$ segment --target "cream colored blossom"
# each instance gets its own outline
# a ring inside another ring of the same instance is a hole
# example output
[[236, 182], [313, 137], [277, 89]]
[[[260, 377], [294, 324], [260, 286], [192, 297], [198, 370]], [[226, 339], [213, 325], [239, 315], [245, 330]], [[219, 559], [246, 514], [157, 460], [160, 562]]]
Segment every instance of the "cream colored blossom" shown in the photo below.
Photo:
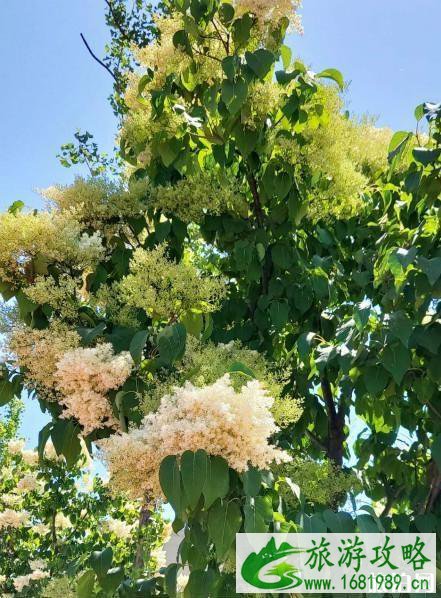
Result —
[[58, 512], [56, 515], [55, 520], [55, 527], [58, 529], [63, 530], [72, 527], [72, 524], [69, 518], [70, 517], [65, 516], [62, 512]]
[[32, 581], [39, 581], [46, 578], [50, 577], [49, 572], [36, 569], [38, 570], [33, 571], [29, 574], [16, 577], [13, 582], [15, 590], [19, 593], [26, 587], [30, 585]]
[[126, 522], [109, 517], [105, 519], [101, 522], [101, 526], [103, 530], [113, 534], [118, 538], [124, 540], [129, 538], [135, 528], [135, 524], [127, 524]]
[[43, 570], [47, 569], [47, 564], [44, 560], [40, 559], [37, 559], [29, 561], [29, 565], [32, 571], [39, 570]]
[[130, 274], [123, 279], [120, 284], [121, 297], [130, 305], [140, 308], [156, 319], [169, 319], [177, 316], [191, 309], [198, 308], [205, 312], [214, 311], [225, 293], [225, 288], [220, 280], [201, 276], [194, 266], [183, 261], [176, 263], [167, 259], [165, 246], [161, 245], [151, 250], [137, 249], [134, 253], [130, 265]]
[[32, 450], [23, 450], [22, 453], [22, 458], [25, 463], [30, 466], [36, 465], [38, 463], [39, 459], [38, 454], [36, 451]]
[[77, 280], [67, 275], [63, 275], [56, 280], [51, 276], [44, 277], [40, 276], [36, 278], [32, 285], [24, 288], [23, 291], [28, 298], [35, 303], [42, 305], [46, 304], [52, 307], [59, 315], [61, 319], [72, 319], [76, 318], [80, 304], [79, 290], [78, 288], [79, 284]]
[[271, 25], [277, 25], [282, 18], [287, 18], [290, 24], [291, 30], [295, 30], [299, 33], [303, 33], [303, 29], [300, 17], [297, 12], [301, 5], [300, 0], [235, 0], [234, 4], [237, 16], [241, 16], [245, 13], [252, 13], [257, 19], [259, 28], [262, 29]]
[[13, 455], [20, 455], [23, 451], [25, 444], [25, 440], [23, 439], [11, 439], [7, 444], [7, 451]]
[[50, 527], [48, 525], [41, 523], [39, 523], [32, 526], [32, 530], [39, 535], [43, 536], [47, 535], [50, 531]]
[[166, 553], [163, 548], [162, 546], [153, 549], [150, 554], [150, 558], [154, 563], [155, 572], [159, 572], [160, 569], [166, 566]]
[[0, 278], [5, 281], [12, 281], [16, 283], [20, 278], [32, 283], [36, 273], [45, 273], [49, 263], [65, 263], [80, 268], [93, 266], [97, 261], [103, 257], [104, 248], [84, 244], [84, 238], [80, 225], [71, 214], [54, 212], [20, 213], [14, 214], [7, 212], [0, 214]]
[[[54, 186], [42, 191], [42, 195], [50, 202], [50, 206], [62, 211], [73, 214], [77, 220], [93, 229], [106, 232], [118, 228], [118, 222], [124, 218], [138, 216], [143, 210], [141, 197], [118, 185], [103, 178], [95, 177], [87, 180], [79, 176], [71, 186]], [[94, 243], [101, 245], [100, 232], [95, 232], [92, 236], [82, 241], [87, 244]]]
[[173, 394], [164, 396], [158, 411], [145, 417], [142, 427], [123, 435], [116, 435], [100, 442], [104, 460], [109, 469], [114, 490], [127, 492], [133, 498], [141, 497], [146, 493], [153, 498], [161, 496], [158, 474], [160, 462], [168, 455], [180, 455], [185, 451], [202, 449], [213, 455], [218, 455], [226, 459], [231, 467], [237, 471], [244, 471], [251, 465], [264, 469], [272, 462], [287, 460], [287, 455], [267, 442], [277, 429], [270, 411], [273, 400], [256, 380], [250, 381], [236, 393], [228, 374], [211, 385], [198, 388], [187, 382], [183, 388], [175, 388]]
[[219, 173], [206, 173], [202, 172], [197, 175], [189, 178], [179, 180], [176, 184], [168, 186], [159, 186], [151, 189], [148, 201], [150, 205], [160, 209], [166, 214], [174, 214], [185, 222], [201, 222], [205, 214], [218, 214], [226, 212], [240, 213], [244, 210], [245, 202], [237, 185], [229, 178]]
[[40, 330], [24, 327], [16, 328], [13, 332], [9, 343], [9, 347], [15, 359], [16, 365], [22, 369], [27, 380], [32, 384], [53, 390], [56, 386], [55, 372], [57, 363], [64, 353], [79, 346], [80, 342], [80, 337], [75, 331], [70, 329], [65, 325], [58, 322], [52, 322], [48, 329]]
[[9, 493], [5, 493], [0, 495], [0, 500], [4, 505], [8, 507], [12, 507], [17, 505], [22, 501], [22, 497], [16, 494]]
[[277, 112], [282, 94], [284, 91], [283, 87], [272, 81], [256, 81], [249, 86], [247, 102], [242, 111], [242, 121], [252, 128], [260, 128], [266, 120], [272, 116]]
[[102, 427], [113, 427], [118, 424], [113, 415], [109, 401], [105, 395], [109, 390], [117, 388], [123, 384], [130, 374], [133, 366], [133, 361], [129, 353], [125, 352], [115, 355], [111, 344], [105, 343], [93, 348], [79, 348], [66, 352], [57, 363], [56, 376], [58, 388], [63, 395], [61, 401], [66, 408], [64, 415], [76, 417], [83, 427], [86, 435], [95, 429]]
[[24, 493], [33, 491], [37, 489], [39, 485], [39, 483], [34, 473], [28, 473], [23, 476], [18, 482], [16, 488], [19, 493]]
[[29, 521], [29, 513], [25, 511], [17, 511], [10, 509], [6, 509], [0, 513], [0, 529], [8, 527], [16, 528], [27, 525]]

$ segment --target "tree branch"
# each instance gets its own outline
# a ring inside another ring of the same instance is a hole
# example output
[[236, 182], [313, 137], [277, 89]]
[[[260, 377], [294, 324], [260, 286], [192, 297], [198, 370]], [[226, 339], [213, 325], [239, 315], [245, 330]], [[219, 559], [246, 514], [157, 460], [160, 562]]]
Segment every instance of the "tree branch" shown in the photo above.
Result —
[[327, 446], [311, 431], [307, 429], [306, 432], [307, 436], [314, 442], [319, 449], [326, 452], [327, 450]]
[[252, 173], [248, 173], [247, 177], [248, 181], [251, 191], [253, 199], [253, 207], [257, 222], [260, 228], [263, 228], [264, 220], [264, 214], [262, 208], [259, 194], [257, 186], [257, 181]]
[[119, 19], [117, 14], [115, 12], [112, 0], [105, 0], [106, 5], [107, 5], [114, 24], [124, 39], [129, 42], [131, 41], [131, 37], [127, 31], [122, 25]]
[[115, 81], [116, 82], [118, 82], [117, 78], [110, 68], [101, 60], [97, 57], [91, 49], [83, 34], [81, 32], [80, 36], [88, 51], [95, 61], [103, 67], [112, 77]]

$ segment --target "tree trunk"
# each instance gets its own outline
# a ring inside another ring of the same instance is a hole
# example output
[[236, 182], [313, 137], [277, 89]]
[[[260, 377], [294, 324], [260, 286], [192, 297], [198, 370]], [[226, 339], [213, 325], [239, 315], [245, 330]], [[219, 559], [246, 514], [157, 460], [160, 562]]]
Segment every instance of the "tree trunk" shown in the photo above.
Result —
[[331, 385], [327, 377], [323, 376], [321, 379], [321, 385], [323, 396], [328, 412], [328, 436], [327, 455], [338, 467], [342, 467], [343, 461], [343, 446], [346, 436], [344, 431], [345, 419], [344, 410], [342, 404], [338, 410], [337, 410], [332, 393]]
[[145, 564], [144, 557], [144, 541], [142, 535], [143, 528], [147, 527], [150, 521], [152, 515], [152, 511], [149, 506], [148, 498], [141, 508], [139, 518], [138, 528], [140, 536], [138, 540], [137, 548], [136, 553], [135, 560], [134, 564], [136, 568], [140, 570], [144, 569]]

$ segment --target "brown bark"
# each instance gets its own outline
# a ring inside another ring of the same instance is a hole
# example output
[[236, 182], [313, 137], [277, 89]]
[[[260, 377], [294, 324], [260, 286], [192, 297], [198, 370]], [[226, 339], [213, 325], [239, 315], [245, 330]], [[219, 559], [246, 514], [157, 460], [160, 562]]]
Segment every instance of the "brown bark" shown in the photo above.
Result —
[[343, 404], [337, 409], [332, 392], [331, 384], [326, 376], [321, 377], [321, 387], [328, 414], [328, 435], [327, 456], [340, 468], [343, 463], [343, 445], [346, 438], [344, 430], [345, 421]]
[[148, 498], [141, 508], [139, 518], [138, 528], [140, 536], [138, 541], [134, 564], [137, 569], [142, 570], [145, 564], [144, 557], [144, 542], [142, 536], [142, 532], [143, 528], [147, 527], [150, 521], [152, 515], [152, 511], [149, 505]]

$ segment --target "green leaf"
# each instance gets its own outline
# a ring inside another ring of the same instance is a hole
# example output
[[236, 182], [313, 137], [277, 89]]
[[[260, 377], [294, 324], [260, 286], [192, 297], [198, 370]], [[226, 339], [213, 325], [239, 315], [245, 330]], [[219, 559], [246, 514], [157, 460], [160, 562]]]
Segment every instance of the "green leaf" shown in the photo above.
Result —
[[269, 315], [271, 320], [273, 324], [276, 329], [281, 329], [288, 321], [289, 312], [289, 308], [288, 304], [286, 300], [276, 301], [271, 302], [269, 309]]
[[118, 587], [124, 579], [124, 569], [120, 566], [113, 568], [109, 569], [104, 577], [99, 577], [99, 582], [102, 588], [107, 592], [114, 592]]
[[365, 300], [355, 306], [354, 311], [354, 320], [357, 328], [360, 332], [365, 328], [368, 322], [371, 311], [371, 304], [370, 300]]
[[400, 340], [405, 347], [409, 347], [409, 339], [412, 333], [413, 329], [413, 322], [403, 311], [399, 311], [391, 315], [389, 326], [391, 332], [394, 336]]
[[192, 509], [196, 507], [202, 494], [203, 489], [206, 483], [209, 463], [209, 459], [207, 453], [203, 450], [199, 450], [195, 452], [189, 451], [185, 451], [182, 456], [180, 470], [188, 506]]
[[191, 56], [192, 54], [191, 44], [187, 32], [184, 30], [179, 30], [174, 33], [172, 41], [174, 46], [178, 49], [186, 53]]
[[236, 47], [238, 49], [247, 45], [250, 35], [251, 29], [254, 23], [253, 19], [248, 12], [241, 17], [233, 22], [232, 28], [233, 40]]
[[166, 141], [157, 144], [157, 149], [160, 156], [165, 166], [167, 167], [171, 166], [178, 156], [182, 146], [180, 139], [174, 138], [176, 139], [170, 139]]
[[316, 514], [310, 516], [306, 514], [302, 514], [300, 520], [300, 524], [303, 530], [303, 533], [326, 533], [327, 529], [327, 526], [320, 514]]
[[81, 453], [81, 445], [79, 437], [81, 430], [80, 426], [71, 420], [59, 419], [54, 425], [51, 431], [51, 437], [57, 454], [65, 457], [68, 468], [72, 467], [77, 461]]
[[419, 257], [418, 264], [421, 269], [426, 275], [431, 286], [435, 285], [441, 276], [441, 257], [437, 257], [430, 259]]
[[253, 130], [244, 128], [240, 124], [234, 128], [234, 134], [237, 147], [244, 157], [246, 157], [253, 151], [256, 146], [258, 139], [257, 133]]
[[11, 381], [7, 378], [8, 374], [6, 368], [0, 371], [1, 378], [0, 379], [0, 407], [4, 406], [12, 400], [16, 394], [17, 389], [17, 385], [13, 380]]
[[412, 337], [412, 344], [416, 343], [418, 345], [425, 348], [429, 351], [435, 355], [437, 355], [441, 344], [441, 326], [436, 324], [430, 326], [417, 326]]
[[185, 326], [187, 333], [199, 339], [204, 329], [204, 319], [203, 314], [193, 311], [187, 311], [181, 318], [181, 323]]
[[363, 377], [364, 382], [367, 390], [370, 395], [376, 396], [380, 394], [386, 387], [391, 376], [384, 370], [382, 366], [379, 365], [366, 368]]
[[292, 51], [290, 47], [286, 45], [282, 45], [280, 49], [280, 53], [282, 61], [283, 66], [285, 70], [288, 69], [291, 63], [292, 55]]
[[361, 514], [363, 515], [358, 515], [356, 519], [357, 525], [361, 533], [378, 533], [382, 530], [379, 529], [378, 521], [375, 518], [368, 514]]
[[26, 315], [31, 313], [37, 309], [38, 305], [30, 300], [21, 290], [16, 295], [17, 304], [19, 309], [20, 318], [25, 320]]
[[175, 563], [171, 563], [173, 564], [168, 565], [164, 574], [164, 588], [167, 596], [171, 598], [176, 598], [177, 584], [177, 577], [179, 565]]
[[185, 353], [186, 337], [186, 329], [184, 325], [180, 323], [176, 323], [163, 329], [158, 336], [157, 341], [159, 353], [159, 363], [168, 366], [181, 359]]
[[327, 508], [322, 514], [322, 516], [327, 526], [332, 533], [353, 533], [354, 529], [354, 522], [352, 518], [349, 513], [344, 512], [340, 512], [336, 513]]
[[229, 468], [227, 462], [222, 458], [218, 456], [209, 456], [206, 481], [203, 490], [205, 510], [207, 509], [218, 499], [224, 498], [227, 494], [229, 489]]
[[218, 15], [219, 13], [219, 18], [222, 24], [227, 27], [229, 25], [230, 25], [234, 18], [235, 11], [232, 5], [228, 3], [223, 3], [219, 8]]
[[411, 365], [410, 351], [400, 344], [400, 345], [387, 346], [381, 356], [381, 360], [385, 369], [392, 374], [394, 379], [397, 384], [401, 383], [405, 374]]
[[238, 373], [243, 375], [252, 379], [255, 379], [256, 377], [255, 373], [247, 366], [241, 362], [235, 362], [232, 363], [230, 367], [228, 369], [228, 373]]
[[251, 467], [241, 475], [245, 494], [248, 496], [258, 496], [262, 482], [262, 475], [261, 471], [254, 467]]
[[87, 346], [91, 344], [95, 339], [103, 334], [106, 328], [106, 323], [101, 321], [97, 326], [93, 328], [89, 328], [83, 327], [77, 328], [77, 331], [81, 338], [82, 338], [83, 344]]
[[53, 426], [53, 422], [50, 422], [44, 426], [40, 431], [38, 437], [38, 451], [39, 459], [42, 460], [44, 455], [44, 451], [47, 441], [51, 434], [51, 430]]
[[293, 184], [292, 175], [281, 166], [279, 162], [275, 160], [271, 160], [266, 166], [262, 181], [265, 191], [268, 197], [274, 196], [281, 200], [285, 199], [289, 192]]
[[183, 594], [184, 598], [209, 598], [214, 580], [214, 574], [212, 570], [205, 571], [199, 570], [193, 570], [190, 574], [188, 581]]
[[159, 476], [160, 484], [165, 496], [172, 507], [177, 517], [182, 513], [183, 499], [181, 485], [181, 477], [176, 456], [169, 455], [161, 462]]
[[98, 577], [99, 581], [106, 575], [108, 571], [111, 567], [113, 558], [113, 552], [111, 547], [108, 547], [100, 551], [94, 551], [90, 558], [90, 564], [92, 568]]
[[424, 104], [419, 104], [415, 109], [414, 114], [417, 121], [421, 120], [424, 116]]
[[277, 243], [271, 247], [271, 252], [272, 258], [275, 265], [282, 270], [288, 270], [293, 265], [294, 261], [294, 256], [290, 246], [281, 243]]
[[268, 50], [263, 48], [261, 48], [253, 52], [245, 52], [245, 58], [248, 65], [257, 77], [263, 80], [269, 72], [275, 60], [274, 54]]
[[301, 360], [305, 363], [309, 360], [312, 344], [315, 338], [315, 332], [309, 332], [307, 333], [302, 333], [299, 337], [297, 341], [297, 347], [299, 354]]
[[318, 78], [325, 78], [330, 79], [336, 82], [342, 92], [344, 89], [344, 79], [342, 74], [339, 70], [331, 68], [322, 71], [315, 76]]
[[130, 344], [129, 351], [135, 363], [135, 364], [139, 364], [142, 360], [143, 352], [149, 334], [147, 330], [141, 330], [134, 335], [132, 340]]
[[390, 162], [403, 151], [407, 143], [411, 136], [410, 132], [404, 131], [398, 131], [393, 135], [391, 140], [389, 144], [388, 153], [388, 158]]
[[95, 573], [92, 569], [88, 569], [82, 573], [77, 582], [76, 588], [77, 598], [90, 598], [94, 595]]
[[248, 84], [242, 77], [234, 81], [224, 80], [222, 84], [221, 93], [222, 99], [225, 103], [230, 114], [233, 115], [237, 113], [245, 102], [248, 94]]
[[[244, 531], [247, 533], [264, 533], [268, 531], [268, 526], [262, 512], [262, 503], [261, 499], [266, 497], [247, 497], [247, 499], [244, 508]], [[272, 514], [272, 508], [271, 510], [271, 516]]]
[[218, 501], [210, 510], [208, 516], [208, 528], [209, 534], [215, 545], [217, 557], [218, 561], [222, 561], [230, 549], [241, 526], [242, 518], [239, 506], [235, 501], [224, 502]]
[[434, 149], [418, 148], [413, 149], [413, 156], [416, 161], [426, 166], [435, 163], [441, 155], [441, 149]]
[[118, 353], [124, 351], [128, 351], [133, 338], [136, 332], [136, 330], [132, 328], [120, 327], [114, 327], [111, 333], [106, 335], [106, 339], [111, 343], [115, 352]]
[[235, 56], [228, 56], [222, 60], [222, 68], [229, 81], [233, 81], [236, 75], [236, 71], [240, 64]]
[[20, 200], [16, 200], [9, 206], [8, 211], [8, 212], [13, 214], [16, 215], [22, 211], [25, 206], [24, 202]]

